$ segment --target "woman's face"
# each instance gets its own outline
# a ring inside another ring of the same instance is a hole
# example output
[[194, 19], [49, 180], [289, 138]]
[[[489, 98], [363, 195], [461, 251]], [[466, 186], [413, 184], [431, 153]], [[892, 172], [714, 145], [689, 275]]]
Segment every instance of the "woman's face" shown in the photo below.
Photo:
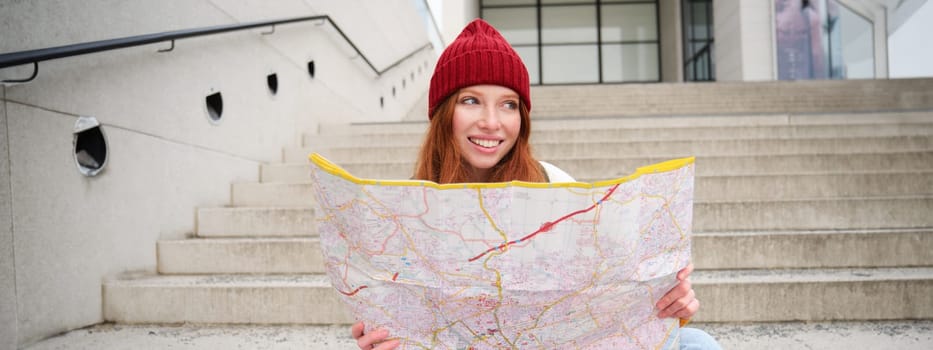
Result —
[[519, 95], [514, 91], [508, 88], [496, 85], [474, 85], [460, 90], [455, 96], [456, 100], [453, 116], [453, 135], [463, 157], [472, 168], [472, 181], [482, 182], [488, 178], [490, 171], [513, 147], [519, 134], [521, 126], [521, 118], [519, 110]]

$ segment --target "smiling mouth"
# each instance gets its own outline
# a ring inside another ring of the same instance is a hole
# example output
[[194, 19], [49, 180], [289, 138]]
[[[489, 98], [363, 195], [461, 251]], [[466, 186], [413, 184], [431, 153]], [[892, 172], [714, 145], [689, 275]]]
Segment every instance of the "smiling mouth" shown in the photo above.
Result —
[[497, 146], [503, 142], [502, 140], [477, 139], [475, 138], [468, 138], [469, 141], [474, 144], [485, 148], [492, 148]]

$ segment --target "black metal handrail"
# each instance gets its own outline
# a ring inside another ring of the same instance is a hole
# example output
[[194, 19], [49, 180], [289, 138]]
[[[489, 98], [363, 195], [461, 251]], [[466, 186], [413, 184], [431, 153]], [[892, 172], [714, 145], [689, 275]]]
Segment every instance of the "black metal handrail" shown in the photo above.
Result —
[[28, 82], [35, 78], [38, 72], [38, 63], [43, 61], [123, 48], [137, 46], [160, 42], [171, 41], [173, 46], [169, 49], [159, 51], [171, 51], [174, 47], [175, 40], [254, 28], [272, 26], [272, 31], [264, 34], [273, 34], [276, 25], [307, 21], [320, 20], [328, 22], [365, 62], [378, 77], [417, 53], [427, 48], [432, 47], [432, 43], [425, 44], [382, 70], [378, 70], [333, 20], [327, 15], [318, 15], [285, 19], [252, 22], [173, 31], [90, 42], [4, 54], [0, 54], [0, 69], [20, 65], [32, 63], [34, 67], [33, 75], [29, 78], [24, 80], [4, 80], [3, 83], [16, 82]]

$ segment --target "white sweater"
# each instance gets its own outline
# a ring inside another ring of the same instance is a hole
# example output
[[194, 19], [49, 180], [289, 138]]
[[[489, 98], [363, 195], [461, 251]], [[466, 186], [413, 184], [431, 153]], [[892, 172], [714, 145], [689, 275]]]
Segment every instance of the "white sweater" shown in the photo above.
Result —
[[542, 161], [538, 161], [542, 166], [546, 172], [550, 183], [571, 182], [577, 182], [574, 178], [559, 168], [549, 163]]

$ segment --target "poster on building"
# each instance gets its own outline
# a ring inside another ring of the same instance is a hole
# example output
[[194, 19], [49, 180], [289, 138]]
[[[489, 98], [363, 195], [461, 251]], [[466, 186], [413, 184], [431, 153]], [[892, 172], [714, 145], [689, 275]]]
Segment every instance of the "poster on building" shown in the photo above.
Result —
[[839, 25], [839, 4], [834, 0], [775, 0], [775, 34], [778, 77], [781, 80], [831, 79], [845, 79], [843, 64]]

